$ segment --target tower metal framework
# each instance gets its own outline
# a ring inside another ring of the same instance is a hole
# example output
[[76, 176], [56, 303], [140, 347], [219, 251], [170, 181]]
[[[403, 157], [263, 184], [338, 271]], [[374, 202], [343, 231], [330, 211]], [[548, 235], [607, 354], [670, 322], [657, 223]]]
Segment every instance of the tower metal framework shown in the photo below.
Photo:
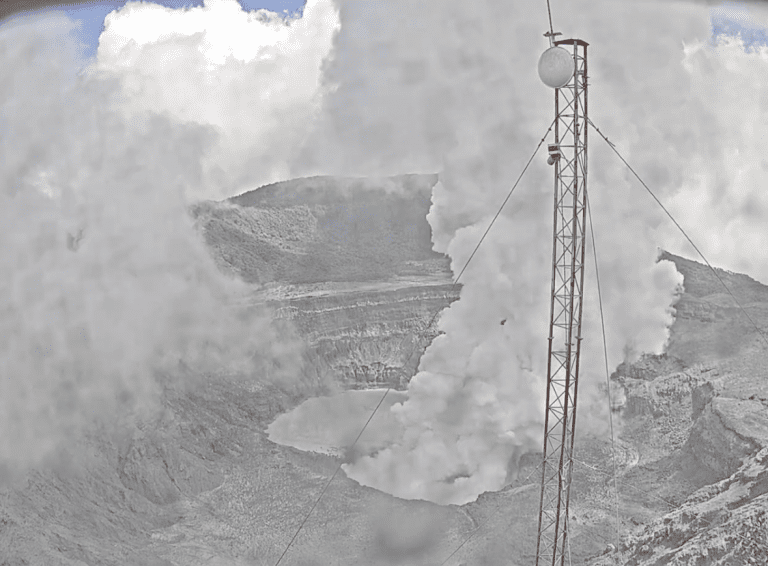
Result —
[[565, 566], [567, 553], [568, 513], [572, 468], [581, 340], [585, 242], [587, 161], [587, 43], [578, 39], [566, 39], [554, 42], [555, 46], [573, 49], [574, 74], [565, 86], [555, 90], [555, 144], [549, 146], [549, 163], [555, 167], [551, 310], [548, 353], [546, 409], [540, 505], [536, 557], [536, 566]]

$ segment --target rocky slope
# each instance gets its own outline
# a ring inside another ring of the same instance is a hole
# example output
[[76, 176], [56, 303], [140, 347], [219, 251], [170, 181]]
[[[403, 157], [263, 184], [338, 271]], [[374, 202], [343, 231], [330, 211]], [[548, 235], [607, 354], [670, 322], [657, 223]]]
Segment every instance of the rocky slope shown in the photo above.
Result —
[[[705, 361], [713, 361], [738, 356], [742, 350], [752, 348], [757, 338], [755, 327], [743, 313], [742, 308], [755, 323], [768, 318], [768, 287], [744, 275], [717, 269], [717, 278], [706, 265], [664, 252], [661, 257], [672, 260], [685, 278], [685, 294], [676, 305], [677, 315], [674, 334], [671, 338], [667, 352], [669, 356], [689, 365]], [[730, 289], [731, 295], [723, 288], [723, 283]]]
[[[596, 566], [620, 563], [633, 566], [670, 565], [690, 566], [768, 564], [768, 386], [768, 373], [764, 362], [768, 345], [758, 329], [765, 328], [768, 321], [765, 309], [768, 288], [746, 276], [717, 270], [734, 296], [729, 295], [709, 269], [699, 263], [666, 254], [685, 276], [686, 293], [680, 302], [668, 354], [656, 357], [648, 356], [629, 367], [619, 367], [614, 378], [621, 400], [621, 411], [625, 425], [623, 436], [640, 450], [639, 464], [625, 475], [621, 495], [634, 491], [645, 502], [644, 509], [653, 511], [641, 517], [628, 516], [635, 526], [627, 525], [618, 548], [590, 561]], [[750, 314], [748, 318], [739, 308], [736, 301]], [[626, 502], [621, 513], [626, 518]]]
[[274, 184], [229, 199], [226, 203], [201, 203], [192, 207], [191, 211], [221, 267], [250, 282], [267, 283], [276, 281], [302, 283], [387, 280], [395, 276], [430, 275], [436, 268], [445, 273], [448, 266], [446, 257], [432, 251], [430, 226], [424, 221], [430, 205], [431, 189], [437, 181], [437, 175], [405, 175], [377, 180], [350, 178], [315, 177]]
[[[192, 211], [220, 267], [256, 283], [250, 302], [271, 304], [277, 324], [290, 324], [305, 340], [304, 378], [295, 385], [265, 384], [256, 376], [194, 374], [193, 387], [167, 387], [158, 417], [131, 428], [97, 426], [82, 440], [78, 466], [38, 470], [22, 485], [0, 489], [0, 565], [274, 565], [339, 464], [338, 458], [298, 451], [269, 442], [265, 430], [276, 416], [331, 388], [404, 387], [435, 328], [427, 328], [434, 314], [457, 297], [446, 258], [431, 253], [426, 215], [433, 176], [408, 176], [374, 181], [321, 178], [278, 184], [224, 203], [201, 204]], [[685, 258], [670, 256], [686, 279], [668, 353], [619, 367], [612, 377], [617, 423], [615, 455], [608, 437], [578, 436], [572, 493], [570, 547], [573, 564], [682, 565], [768, 564], [768, 536], [767, 371], [764, 367], [766, 344], [706, 268]], [[338, 473], [282, 561], [284, 565], [533, 564], [535, 546], [540, 454], [522, 458], [520, 474], [506, 487], [461, 507], [401, 500], [361, 486]], [[759, 327], [768, 325], [768, 289], [744, 275], [719, 273]], [[613, 456], [616, 460], [618, 495], [613, 489]], [[359, 202], [350, 195], [367, 190]], [[376, 264], [380, 251], [388, 262]]]

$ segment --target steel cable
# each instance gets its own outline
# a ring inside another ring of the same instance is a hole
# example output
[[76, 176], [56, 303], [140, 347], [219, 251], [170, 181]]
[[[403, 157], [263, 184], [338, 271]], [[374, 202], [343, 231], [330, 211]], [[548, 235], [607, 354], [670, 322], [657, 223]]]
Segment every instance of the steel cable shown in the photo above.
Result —
[[592, 121], [591, 119], [587, 118], [588, 122], [605, 141], [633, 174], [680, 231], [686, 239], [703, 260], [723, 287], [734, 301], [743, 315], [747, 318], [752, 325], [757, 331], [764, 343], [768, 346], [768, 339], [763, 332], [749, 315], [727, 285], [725, 283], [715, 269], [677, 221], [625, 159], [616, 148]]

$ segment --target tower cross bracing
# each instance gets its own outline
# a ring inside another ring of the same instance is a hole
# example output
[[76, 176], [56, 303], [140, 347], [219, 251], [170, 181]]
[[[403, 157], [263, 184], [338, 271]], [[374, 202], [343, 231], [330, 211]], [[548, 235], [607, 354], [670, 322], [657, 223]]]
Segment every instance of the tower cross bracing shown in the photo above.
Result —
[[587, 43], [577, 39], [565, 39], [553, 44], [573, 51], [574, 74], [565, 86], [555, 89], [555, 158], [553, 164], [555, 173], [551, 302], [548, 353], [546, 408], [541, 490], [536, 559], [536, 566], [565, 566], [567, 553], [568, 513], [572, 468], [580, 351], [584, 272], [587, 162]]

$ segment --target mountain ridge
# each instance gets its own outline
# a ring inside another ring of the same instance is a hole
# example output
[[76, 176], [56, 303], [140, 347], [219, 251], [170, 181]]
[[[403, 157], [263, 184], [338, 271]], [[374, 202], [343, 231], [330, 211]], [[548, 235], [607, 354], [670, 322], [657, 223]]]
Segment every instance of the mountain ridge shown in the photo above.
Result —
[[[419, 196], [413, 202], [389, 180], [379, 189], [368, 181], [368, 210], [380, 198], [398, 207], [412, 206], [411, 216], [390, 215], [380, 225], [370, 225], [372, 238], [418, 218], [418, 240], [409, 247], [390, 246], [392, 263], [375, 278], [362, 280], [352, 268], [330, 282], [321, 278], [341, 255], [338, 251], [301, 265], [294, 256], [311, 255], [311, 243], [355, 246], [322, 222], [320, 207], [336, 200], [302, 203], [298, 195], [281, 202], [277, 187], [259, 196], [265, 204], [201, 203], [190, 211], [217, 262], [226, 271], [253, 281], [270, 259], [267, 248], [283, 261], [253, 286], [252, 305], [270, 305], [276, 314], [273, 324], [290, 324], [304, 344], [302, 378], [293, 384], [269, 383], [257, 376], [204, 374], [187, 367], [191, 385], [165, 388], [158, 417], [117, 433], [96, 426], [81, 443], [90, 463], [79, 469], [44, 468], [32, 474], [25, 485], [0, 490], [0, 564], [207, 566], [273, 565], [341, 461], [336, 457], [299, 451], [270, 442], [265, 429], [275, 418], [307, 399], [347, 388], [405, 387], [433, 333], [425, 332], [433, 315], [459, 296], [446, 257], [417, 255], [432, 249], [427, 221], [429, 178], [420, 180]], [[616, 371], [610, 381], [617, 394], [617, 440], [621, 543], [614, 549], [615, 504], [610, 440], [585, 434], [577, 437], [570, 537], [574, 563], [602, 566], [617, 563], [630, 566], [768, 564], [768, 550], [758, 542], [768, 539], [768, 484], [761, 407], [768, 407], [765, 345], [705, 265], [664, 252], [686, 279], [667, 353], [645, 357]], [[473, 504], [441, 507], [427, 502], [402, 500], [360, 485], [338, 473], [284, 559], [285, 565], [437, 565], [460, 547], [453, 564], [530, 564], [535, 545], [538, 496], [537, 453], [522, 457], [519, 472], [501, 491], [482, 494]], [[718, 271], [760, 327], [768, 323], [766, 287], [745, 275]], [[357, 257], [359, 271], [367, 270], [376, 253], [363, 250]], [[333, 190], [333, 181], [325, 177], [317, 194]], [[290, 277], [309, 265], [310, 273], [293, 282]], [[242, 254], [243, 241], [255, 249], [253, 257]], [[350, 229], [349, 218], [339, 214], [341, 228]], [[353, 198], [344, 189], [337, 201]], [[411, 272], [398, 270], [412, 261]]]

